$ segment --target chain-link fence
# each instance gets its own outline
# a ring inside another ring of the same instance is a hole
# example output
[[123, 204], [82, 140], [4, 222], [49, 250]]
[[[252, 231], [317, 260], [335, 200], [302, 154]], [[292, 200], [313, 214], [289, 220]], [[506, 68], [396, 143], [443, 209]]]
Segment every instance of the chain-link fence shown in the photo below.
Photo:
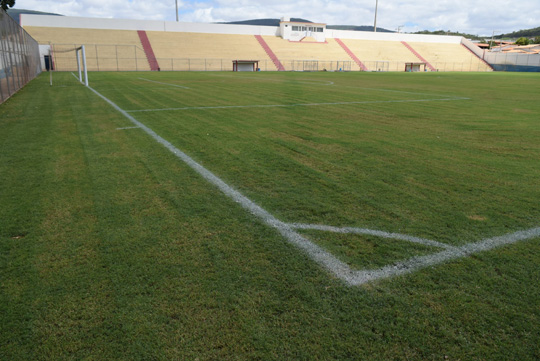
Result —
[[0, 9], [0, 104], [33, 79], [41, 72], [41, 68], [38, 43], [11, 18], [4, 10]]
[[[147, 71], [151, 69], [143, 49], [135, 45], [120, 45], [98, 44], [85, 44], [85, 48], [88, 71]], [[56, 71], [73, 71], [77, 69], [76, 57], [69, 50], [75, 49], [81, 46], [81, 44], [54, 44], [50, 46], [50, 55], [52, 58], [52, 69]]]
[[[150, 71], [150, 66], [143, 49], [135, 45], [121, 45], [85, 44], [88, 71]], [[156, 58], [160, 71], [233, 71], [233, 61], [239, 59], [223, 58]], [[315, 60], [280, 59], [286, 71], [361, 71], [360, 66], [351, 60]], [[76, 58], [65, 49], [74, 49], [82, 44], [52, 44], [51, 51], [53, 69], [57, 71], [72, 71], [77, 69]], [[490, 67], [479, 61], [473, 61], [472, 56], [470, 61], [461, 63], [447, 62], [430, 63], [437, 71], [446, 72], [468, 72], [491, 71]], [[405, 72], [406, 61], [361, 60], [367, 71], [378, 72]], [[277, 71], [276, 65], [269, 59], [250, 59], [259, 61], [259, 71]]]

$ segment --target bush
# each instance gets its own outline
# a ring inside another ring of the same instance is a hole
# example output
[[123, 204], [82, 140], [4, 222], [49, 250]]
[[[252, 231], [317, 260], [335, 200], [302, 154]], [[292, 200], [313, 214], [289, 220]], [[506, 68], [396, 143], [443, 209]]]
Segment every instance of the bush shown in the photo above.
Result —
[[520, 37], [520, 38], [516, 40], [515, 44], [520, 45], [529, 45], [529, 39], [525, 37]]

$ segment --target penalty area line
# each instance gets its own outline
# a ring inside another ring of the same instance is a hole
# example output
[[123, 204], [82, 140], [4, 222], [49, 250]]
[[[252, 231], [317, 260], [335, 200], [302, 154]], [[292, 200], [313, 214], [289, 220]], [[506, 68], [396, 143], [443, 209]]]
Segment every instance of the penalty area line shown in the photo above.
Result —
[[271, 104], [239, 105], [217, 106], [184, 107], [170, 108], [144, 109], [124, 110], [128, 113], [145, 112], [172, 111], [189, 110], [200, 110], [223, 109], [246, 108], [263, 108], [296, 107], [328, 106], [337, 105], [354, 105], [371, 104], [394, 103], [403, 103], [426, 102], [449, 101], [470, 100], [470, 98], [438, 98], [436, 99], [419, 99], [397, 100], [373, 101], [340, 102], [309, 103], [285, 104]]
[[358, 234], [375, 236], [387, 239], [392, 239], [401, 240], [433, 247], [445, 249], [455, 249], [454, 246], [431, 240], [398, 233], [392, 233], [383, 231], [352, 227], [337, 227], [325, 225], [307, 224], [292, 223], [290, 226], [295, 229], [300, 230], [314, 230], [337, 233], [352, 234]]
[[133, 129], [137, 129], [141, 127], [137, 126], [132, 126], [130, 127], [124, 127], [116, 128], [116, 130], [124, 130]]
[[181, 86], [179, 85], [162, 82], [152, 80], [144, 78], [139, 77], [138, 79], [143, 80], [154, 83], [165, 85], [173, 87], [176, 87], [184, 89], [190, 89], [189, 87]]

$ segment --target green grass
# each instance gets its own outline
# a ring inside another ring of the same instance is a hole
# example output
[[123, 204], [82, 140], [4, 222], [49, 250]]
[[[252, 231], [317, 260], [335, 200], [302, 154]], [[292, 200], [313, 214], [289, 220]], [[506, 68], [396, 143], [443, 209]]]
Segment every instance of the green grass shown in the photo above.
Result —
[[435, 247], [412, 243], [403, 240], [387, 239], [375, 236], [370, 236], [354, 234], [345, 234], [316, 231], [311, 231], [302, 231], [301, 234], [307, 235], [309, 239], [335, 255], [339, 255], [342, 260], [356, 269], [373, 269], [396, 263], [400, 261], [404, 261], [414, 256], [422, 256], [432, 254], [443, 250]]
[[[72, 84], [70, 74], [56, 74], [58, 87], [49, 87], [46, 75], [35, 80], [0, 107], [0, 359], [15, 360], [127, 359], [132, 360], [211, 360], [282, 359], [435, 360], [505, 359], [534, 360], [540, 358], [540, 269], [540, 241], [534, 239], [403, 276], [356, 287], [346, 287], [273, 231], [227, 198], [139, 129], [116, 130], [132, 124], [89, 90]], [[535, 74], [487, 74], [251, 73], [91, 73], [90, 85], [126, 110], [160, 108], [374, 101], [378, 103], [300, 107], [198, 109], [131, 113], [135, 117], [283, 221], [369, 228], [412, 235], [456, 245], [540, 225], [540, 166], [539, 77]], [[309, 231], [311, 238], [354, 267], [376, 267], [433, 250], [404, 242]], [[460, 101], [404, 102], [396, 101], [464, 97]], [[186, 86], [191, 89], [174, 88], [138, 78]]]

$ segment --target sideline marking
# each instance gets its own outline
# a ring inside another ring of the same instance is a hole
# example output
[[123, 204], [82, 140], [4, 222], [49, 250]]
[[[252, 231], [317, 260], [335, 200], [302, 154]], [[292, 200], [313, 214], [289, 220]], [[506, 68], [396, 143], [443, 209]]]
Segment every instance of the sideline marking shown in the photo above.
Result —
[[501, 236], [485, 239], [480, 241], [467, 244], [456, 248], [429, 255], [411, 258], [406, 261], [397, 263], [375, 270], [364, 270], [356, 271], [352, 280], [348, 283], [351, 285], [359, 285], [379, 279], [389, 278], [389, 277], [411, 273], [420, 269], [469, 256], [473, 254], [491, 250], [500, 247], [518, 242], [540, 237], [540, 227], [538, 227]]
[[191, 89], [188, 87], [182, 86], [174, 84], [167, 83], [161, 82], [139, 77], [138, 79], [144, 80], [146, 81], [155, 83], [169, 86], [174, 87], [176, 87], [186, 89]]
[[137, 129], [141, 127], [137, 126], [132, 126], [130, 127], [126, 127], [116, 128], [116, 130], [122, 130], [133, 129]]
[[[410, 273], [426, 267], [433, 266], [452, 260], [466, 257], [472, 254], [490, 250], [499, 247], [522, 241], [540, 237], [540, 227], [516, 232], [502, 236], [490, 238], [458, 247], [449, 248], [438, 253], [417, 257], [413, 257], [408, 260], [388, 265], [378, 269], [366, 270], [354, 270], [331, 254], [295, 231], [293, 226], [279, 220], [267, 211], [233, 188], [200, 164], [132, 116], [113, 102], [89, 86], [88, 88], [118, 111], [133, 123], [143, 130], [156, 141], [164, 146], [210, 183], [214, 185], [226, 195], [269, 226], [276, 229], [287, 241], [302, 250], [313, 260], [350, 286], [358, 286], [372, 281]], [[412, 237], [408, 240], [417, 238]]]
[[196, 110], [219, 109], [246, 108], [260, 108], [283, 107], [302, 107], [336, 105], [348, 105], [367, 104], [390, 103], [428, 102], [441, 101], [447, 101], [470, 100], [470, 98], [438, 98], [436, 99], [419, 99], [397, 100], [373, 101], [342, 102], [314, 103], [283, 104], [240, 105], [220, 106], [211, 106], [189, 107], [168, 108], [154, 109], [125, 110], [127, 113], [142, 112], [173, 111], [184, 110]]

